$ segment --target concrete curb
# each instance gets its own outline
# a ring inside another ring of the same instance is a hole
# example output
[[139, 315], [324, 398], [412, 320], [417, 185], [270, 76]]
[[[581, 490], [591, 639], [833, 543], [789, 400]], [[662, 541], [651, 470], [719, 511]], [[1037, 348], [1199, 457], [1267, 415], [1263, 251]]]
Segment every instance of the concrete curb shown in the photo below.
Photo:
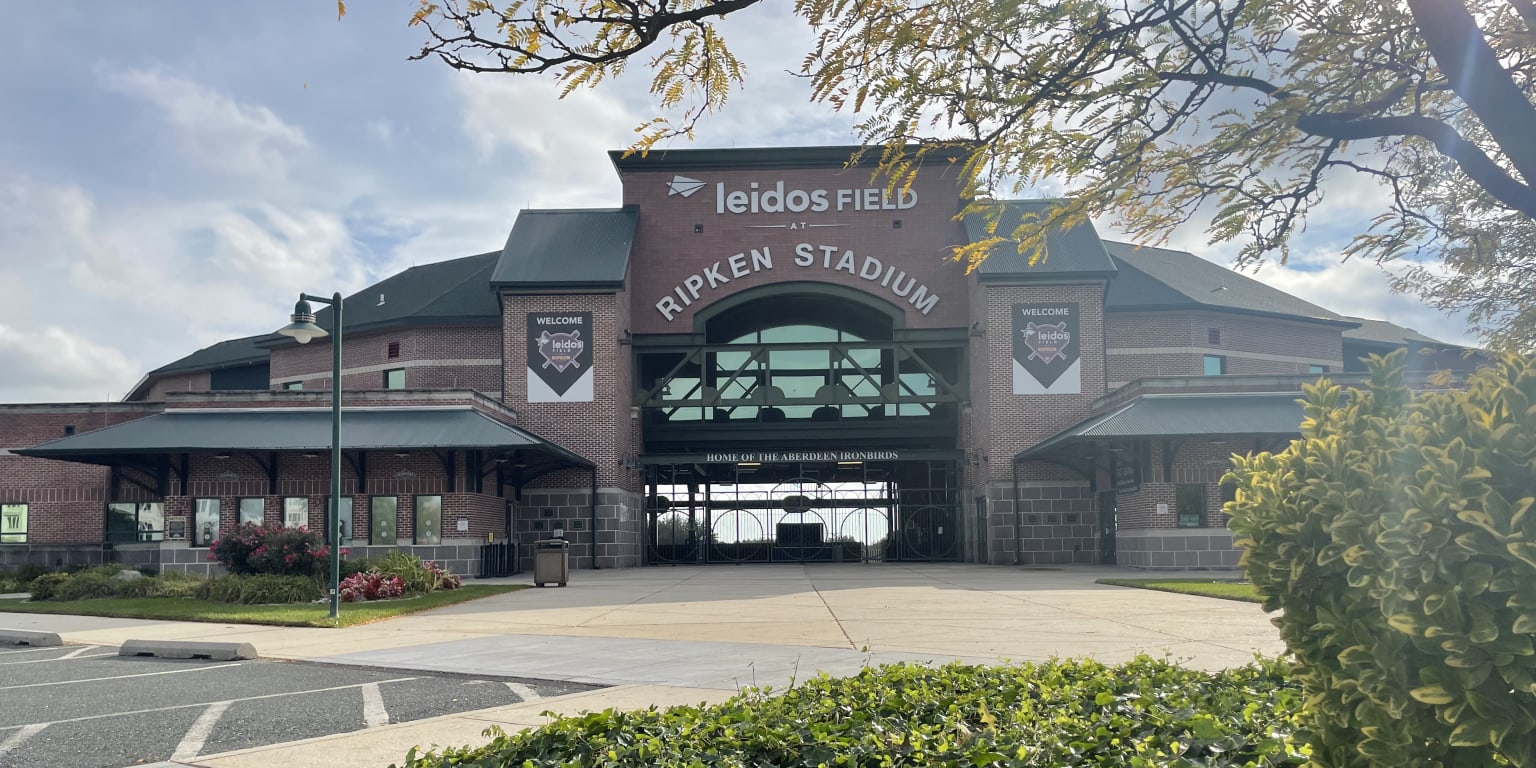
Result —
[[151, 640], [137, 640], [129, 639], [122, 644], [119, 651], [119, 656], [148, 656], [172, 659], [202, 659], [220, 661], [255, 659], [258, 655], [253, 645], [247, 642], [218, 642]]
[[18, 630], [0, 629], [0, 644], [16, 645], [40, 647], [50, 647], [63, 645], [60, 634], [54, 633]]

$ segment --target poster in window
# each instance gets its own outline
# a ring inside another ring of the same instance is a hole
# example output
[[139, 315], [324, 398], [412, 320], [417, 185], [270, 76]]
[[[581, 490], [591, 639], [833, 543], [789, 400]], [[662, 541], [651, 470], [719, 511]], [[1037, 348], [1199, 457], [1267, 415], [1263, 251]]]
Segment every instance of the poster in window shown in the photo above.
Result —
[[592, 342], [592, 312], [551, 312], [547, 313], [528, 313], [527, 321], [528, 361], [527, 402], [589, 402], [593, 401]]
[[1017, 395], [1076, 394], [1081, 393], [1081, 361], [1079, 307], [1078, 303], [1032, 303], [1013, 305], [1013, 393]]

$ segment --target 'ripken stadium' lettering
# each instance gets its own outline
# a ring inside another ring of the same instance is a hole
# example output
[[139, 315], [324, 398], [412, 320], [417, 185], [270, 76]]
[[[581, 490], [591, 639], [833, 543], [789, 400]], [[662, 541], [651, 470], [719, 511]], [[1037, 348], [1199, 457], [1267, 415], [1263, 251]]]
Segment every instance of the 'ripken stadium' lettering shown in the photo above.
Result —
[[[926, 316], [940, 300], [940, 296], [905, 272], [872, 256], [857, 257], [852, 250], [833, 245], [817, 245], [801, 243], [794, 246], [793, 262], [796, 267], [811, 269], [818, 266], [825, 270], [844, 271], [878, 285], [906, 302]], [[705, 289], [712, 289], [757, 272], [774, 269], [773, 254], [768, 246], [745, 251], [715, 262], [699, 272], [688, 276], [654, 304], [656, 308], [668, 322], [701, 298]]]

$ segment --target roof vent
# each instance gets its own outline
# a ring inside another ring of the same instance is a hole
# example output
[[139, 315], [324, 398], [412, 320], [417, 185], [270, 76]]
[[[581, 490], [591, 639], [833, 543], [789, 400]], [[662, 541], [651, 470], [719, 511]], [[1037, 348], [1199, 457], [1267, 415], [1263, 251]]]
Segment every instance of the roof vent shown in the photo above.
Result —
[[376, 306], [383, 306], [386, 302], [384, 293], [380, 293], [378, 302]]

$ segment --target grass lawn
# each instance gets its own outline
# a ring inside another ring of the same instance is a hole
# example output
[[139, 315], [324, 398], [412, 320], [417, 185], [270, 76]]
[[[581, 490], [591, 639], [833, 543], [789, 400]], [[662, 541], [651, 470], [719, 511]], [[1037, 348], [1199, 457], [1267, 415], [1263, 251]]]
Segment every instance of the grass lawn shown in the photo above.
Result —
[[1254, 586], [1249, 583], [1203, 579], [1099, 579], [1096, 583], [1117, 586], [1121, 586], [1204, 596], [1256, 603], [1263, 602]]
[[339, 619], [334, 622], [328, 618], [329, 607], [323, 603], [272, 605], [242, 605], [183, 598], [117, 598], [56, 602], [50, 601], [34, 602], [17, 599], [0, 599], [0, 612], [62, 614], [130, 618], [313, 627], [353, 626], [528, 588], [524, 585], [467, 585], [457, 590], [441, 591], [410, 598], [358, 603], [342, 603]]

